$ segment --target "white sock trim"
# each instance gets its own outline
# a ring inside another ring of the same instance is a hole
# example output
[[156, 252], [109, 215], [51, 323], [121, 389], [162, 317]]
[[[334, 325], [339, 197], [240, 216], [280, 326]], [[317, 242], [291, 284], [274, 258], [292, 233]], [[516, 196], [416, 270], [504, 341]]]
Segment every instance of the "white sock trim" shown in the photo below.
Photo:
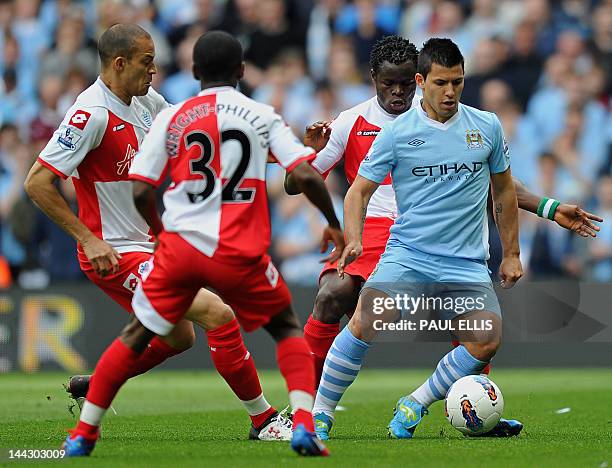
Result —
[[271, 406], [267, 401], [263, 393], [257, 397], [251, 400], [243, 401], [242, 402], [245, 408], [250, 416], [255, 416], [263, 413], [268, 410]]
[[338, 402], [331, 400], [319, 393], [318, 393], [314, 404], [312, 412], [314, 414], [323, 413], [330, 417], [333, 421], [334, 417], [334, 413]]
[[314, 396], [306, 391], [298, 390], [294, 390], [289, 393], [289, 402], [291, 406], [293, 412], [301, 409], [309, 412], [312, 411], [313, 406], [314, 402]]
[[80, 415], [80, 420], [90, 425], [98, 427], [106, 411], [107, 410], [94, 404], [86, 400], [83, 405]]

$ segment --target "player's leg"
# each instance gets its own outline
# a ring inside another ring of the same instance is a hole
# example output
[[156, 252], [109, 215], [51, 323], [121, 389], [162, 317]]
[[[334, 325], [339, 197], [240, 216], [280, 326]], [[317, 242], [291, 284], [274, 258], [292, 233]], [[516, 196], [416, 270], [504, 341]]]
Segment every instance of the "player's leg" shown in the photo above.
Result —
[[90, 383], [89, 390], [76, 427], [67, 438], [63, 446], [67, 456], [85, 456], [90, 454], [94, 447], [98, 437], [100, 424], [105, 413], [122, 385], [131, 377], [140, 357], [156, 334], [147, 328], [134, 316], [129, 325], [125, 327], [118, 338], [108, 347], [99, 360]]
[[303, 336], [301, 325], [291, 305], [288, 305], [285, 309], [272, 317], [264, 327], [276, 342], [276, 352], [278, 367], [286, 382], [289, 398], [289, 402], [293, 412], [293, 429], [292, 448], [302, 455], [310, 455], [325, 456], [330, 453], [317, 438], [314, 432], [312, 409], [314, 398], [314, 391], [315, 383], [313, 359], [307, 343]]
[[[439, 282], [430, 284], [429, 297], [450, 298], [457, 304], [461, 298], [462, 304], [469, 297], [473, 304], [481, 304], [477, 310], [464, 311], [460, 314], [456, 314], [452, 311], [439, 310], [440, 319], [450, 320], [454, 336], [460, 343], [439, 361], [433, 374], [421, 385], [409, 395], [399, 399], [396, 405], [393, 418], [388, 425], [389, 435], [396, 438], [408, 439], [413, 437], [416, 428], [430, 405], [444, 398], [453, 383], [464, 376], [480, 374], [492, 359], [501, 343], [502, 318], [498, 301], [484, 268], [480, 278], [478, 268], [473, 272], [455, 265], [446, 265], [450, 268], [455, 267], [455, 278], [469, 278], [472, 273], [475, 283], [461, 283]], [[483, 322], [489, 325], [483, 328]], [[481, 283], [476, 283], [479, 278]]]
[[[132, 302], [133, 293], [143, 274], [147, 275], [151, 254], [143, 252], [128, 252], [122, 254], [119, 264], [119, 271], [102, 278], [95, 273], [89, 262], [80, 257], [80, 265], [82, 270], [91, 281], [128, 312], [132, 313]], [[191, 322], [184, 320], [179, 322], [169, 335], [165, 337], [154, 337], [141, 355], [138, 363], [133, 369], [133, 376], [142, 374], [162, 363], [167, 359], [192, 347], [195, 341], [195, 333]], [[89, 389], [91, 375], [77, 375], [70, 378], [66, 387], [67, 391], [80, 407]]]
[[[490, 363], [482, 370], [481, 374], [488, 375], [489, 375], [491, 368], [492, 363]], [[457, 340], [452, 340], [451, 343], [452, 346], [455, 347], [459, 346], [461, 343]]]
[[[355, 311], [348, 324], [338, 335], [334, 341], [327, 355], [313, 410], [317, 435], [323, 440], [328, 439], [337, 405], [345, 392], [356, 378], [360, 369], [364, 358], [377, 333], [376, 329], [372, 325], [372, 319], [370, 305], [378, 298], [388, 298], [387, 294], [379, 290], [366, 287], [361, 292]], [[398, 318], [396, 309], [390, 309], [377, 316], [380, 320], [392, 322]]]
[[162, 233], [158, 247], [146, 273], [137, 287], [132, 300], [132, 305], [135, 317], [105, 352], [99, 360], [93, 375], [85, 403], [81, 412], [79, 424], [67, 439], [65, 445], [68, 455], [80, 456], [89, 454], [94, 447], [98, 434], [98, 429], [103, 416], [119, 389], [133, 374], [143, 353], [155, 335], [168, 336], [183, 319], [199, 291], [207, 258], [202, 255], [195, 261], [191, 250], [185, 251], [185, 243], [173, 242]]
[[[101, 278], [94, 272], [89, 263], [79, 258], [81, 268], [88, 278], [123, 308], [132, 314], [132, 301], [134, 290], [145, 275], [149, 274], [151, 254], [144, 252], [125, 252], [119, 262], [119, 271]], [[134, 375], [139, 375], [160, 364], [168, 358], [191, 348], [195, 342], [195, 334], [192, 323], [182, 320], [172, 331], [168, 336], [160, 337], [154, 337], [143, 353]]]
[[302, 455], [327, 455], [327, 450], [314, 435], [311, 409], [314, 397], [314, 372], [313, 359], [308, 345], [303, 337], [301, 325], [291, 306], [291, 295], [287, 286], [268, 256], [264, 256], [256, 263], [233, 264], [212, 260], [214, 268], [208, 275], [210, 286], [232, 307], [243, 329], [248, 332], [264, 326], [276, 342], [276, 352], [279, 369], [287, 384], [290, 404], [293, 410], [293, 427], [292, 448]]
[[468, 316], [457, 316], [452, 322], [454, 329], [469, 328], [465, 325], [459, 326], [459, 320], [465, 324], [469, 322], [475, 325], [489, 321], [492, 325], [492, 329], [475, 332], [457, 332], [460, 344], [444, 356], [439, 362], [434, 373], [408, 397], [426, 407], [439, 400], [443, 399], [451, 385], [458, 379], [467, 375], [480, 374], [493, 357], [501, 344], [501, 317], [497, 314], [485, 311], [471, 312]]
[[323, 365], [328, 352], [335, 338], [338, 334], [340, 321], [343, 316], [352, 314], [355, 309], [362, 281], [361, 277], [346, 274], [343, 279], [339, 277], [335, 268], [323, 272], [319, 282], [319, 289], [316, 296], [313, 310], [304, 327], [304, 336], [314, 357], [315, 373], [315, 383], [318, 387], [323, 369]]
[[298, 319], [290, 304], [284, 310], [272, 317], [264, 327], [276, 342], [276, 356], [279, 369], [286, 382], [289, 394], [289, 401], [294, 414], [293, 418], [295, 426], [302, 424], [309, 431], [314, 431], [311, 412], [314, 399], [314, 371], [313, 360], [308, 345], [303, 337], [302, 330]]
[[355, 309], [362, 284], [371, 274], [385, 249], [389, 235], [389, 230], [395, 220], [385, 217], [367, 217], [364, 224], [362, 241], [363, 251], [360, 257], [348, 265], [345, 271], [344, 278], [340, 278], [337, 273], [336, 263], [326, 263], [320, 276], [319, 287], [312, 314], [309, 318], [304, 328], [304, 335], [308, 342], [315, 359], [316, 382], [318, 387], [321, 376], [325, 359], [333, 341], [339, 332], [339, 322], [344, 315], [350, 316]]
[[[465, 347], [470, 354], [487, 363], [481, 374], [490, 367], [491, 361], [501, 343], [501, 318], [498, 323], [494, 320], [493, 322], [497, 332], [494, 340], [488, 342], [482, 341], [479, 336], [466, 336], [462, 337], [461, 345]], [[494, 428], [488, 432], [475, 436], [478, 437], [508, 437], [520, 435], [524, 425], [519, 421], [515, 419], [507, 419], [502, 417]], [[470, 317], [469, 319], [472, 323], [472, 328], [476, 328], [483, 318], [474, 313], [474, 318]]]
[[242, 403], [248, 413], [252, 423], [249, 438], [259, 440], [291, 440], [291, 427], [287, 420], [281, 415], [267, 401], [263, 393], [253, 358], [245, 346], [238, 322], [231, 308], [216, 295], [202, 288], [194, 300], [185, 317], [199, 325], [206, 331], [211, 358], [218, 372], [222, 376], [234, 393]]

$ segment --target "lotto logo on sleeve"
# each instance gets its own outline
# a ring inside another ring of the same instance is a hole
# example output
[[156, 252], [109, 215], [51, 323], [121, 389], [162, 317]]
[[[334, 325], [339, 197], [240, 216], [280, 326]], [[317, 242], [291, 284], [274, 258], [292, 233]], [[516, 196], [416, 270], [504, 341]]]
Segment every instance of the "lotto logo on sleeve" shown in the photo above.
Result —
[[91, 114], [85, 111], [81, 110], [77, 110], [73, 115], [69, 121], [69, 124], [81, 130], [83, 130], [85, 127], [89, 118], [90, 118]]

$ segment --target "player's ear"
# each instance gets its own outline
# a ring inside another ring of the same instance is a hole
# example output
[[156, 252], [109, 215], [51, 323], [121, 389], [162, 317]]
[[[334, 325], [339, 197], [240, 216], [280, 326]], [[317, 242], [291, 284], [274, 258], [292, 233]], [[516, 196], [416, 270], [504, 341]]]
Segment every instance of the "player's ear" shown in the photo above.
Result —
[[201, 80], [198, 74], [195, 64], [193, 65], [192, 66], [192, 72], [194, 77], [197, 81], [201, 81]]
[[418, 73], [416, 73], [415, 76], [415, 80], [420, 89], [423, 90], [425, 86], [425, 78], [422, 74]]
[[370, 76], [372, 80], [373, 83], [377, 82], [376, 81], [376, 74], [374, 70], [375, 69], [370, 69]]
[[127, 63], [127, 59], [124, 57], [120, 56], [113, 58], [113, 68], [117, 71], [122, 71], [124, 70]]
[[245, 72], [245, 68], [246, 66], [244, 61], [242, 62], [241, 63], [240, 68], [238, 74], [238, 80], [241, 80], [243, 77]]

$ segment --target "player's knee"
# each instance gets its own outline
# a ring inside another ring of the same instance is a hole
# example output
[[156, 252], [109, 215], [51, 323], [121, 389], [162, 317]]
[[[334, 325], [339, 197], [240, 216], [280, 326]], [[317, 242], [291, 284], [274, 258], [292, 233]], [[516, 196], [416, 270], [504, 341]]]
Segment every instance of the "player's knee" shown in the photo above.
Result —
[[173, 348], [179, 351], [185, 351], [194, 346], [196, 338], [194, 329], [192, 323], [186, 320], [181, 320], [169, 335], [163, 338], [164, 341]]
[[491, 360], [495, 355], [501, 344], [500, 340], [496, 338], [492, 338], [492, 339], [485, 342], [473, 343], [470, 352], [476, 359], [487, 362]]
[[286, 338], [299, 336], [303, 336], [302, 329], [299, 320], [291, 307], [289, 307], [282, 311], [271, 319], [269, 323], [264, 326], [265, 330], [269, 333], [276, 342], [281, 341]]
[[352, 335], [356, 338], [363, 341], [370, 341], [369, 338], [365, 336], [362, 318], [360, 312], [356, 311], [349, 321], [348, 325], [347, 325]]
[[324, 280], [325, 282], [318, 292], [315, 301], [313, 313], [314, 318], [324, 323], [338, 323], [344, 315], [350, 314], [354, 311], [356, 303], [356, 292], [351, 282], [334, 281], [336, 278], [330, 281]]
[[338, 295], [335, 295], [333, 290], [327, 289], [319, 291], [316, 297], [314, 306], [313, 315], [315, 319], [324, 323], [338, 323], [342, 317], [347, 312], [347, 308], [344, 303], [345, 301], [343, 297]]
[[127, 347], [140, 354], [146, 347], [155, 334], [149, 330], [134, 316], [131, 322], [121, 331], [120, 339]]
[[177, 348], [183, 351], [192, 348], [195, 344], [196, 338], [195, 331], [191, 322], [181, 333], [179, 345]]
[[199, 325], [206, 330], [210, 330], [215, 329], [232, 321], [235, 317], [231, 307], [226, 304], [217, 296], [205, 290], [201, 290], [196, 297], [193, 302], [185, 317], [190, 320]]
[[215, 329], [228, 323], [235, 319], [235, 316], [230, 306], [226, 305], [220, 298], [216, 297], [214, 299], [209, 301], [208, 307], [206, 307], [204, 312], [205, 316], [204, 322], [207, 330]]

